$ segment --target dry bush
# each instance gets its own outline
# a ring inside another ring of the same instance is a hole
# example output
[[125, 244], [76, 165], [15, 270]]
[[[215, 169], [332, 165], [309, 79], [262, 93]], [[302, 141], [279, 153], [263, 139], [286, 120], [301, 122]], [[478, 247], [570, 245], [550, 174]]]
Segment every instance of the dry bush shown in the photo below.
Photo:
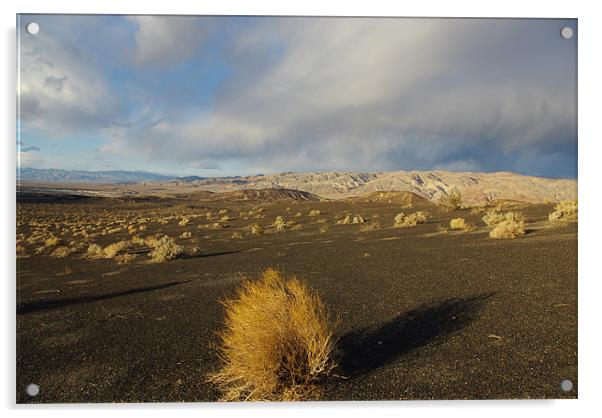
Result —
[[275, 220], [273, 225], [276, 229], [278, 231], [282, 231], [284, 230], [286, 226], [286, 222], [284, 220], [282, 216], [277, 216]]
[[522, 213], [517, 212], [513, 212], [501, 213], [498, 209], [494, 209], [488, 211], [484, 217], [482, 218], [485, 224], [489, 226], [493, 226], [507, 220], [512, 221], [518, 222], [525, 221], [525, 218]]
[[190, 231], [186, 231], [184, 232], [180, 235], [180, 239], [181, 238], [185, 239], [190, 238], [192, 237], [192, 233]]
[[104, 248], [103, 252], [103, 256], [106, 258], [112, 258], [114, 257], [131, 246], [131, 242], [127, 241], [120, 241], [115, 243], [114, 243]]
[[295, 218], [302, 217], [302, 216], [301, 212], [297, 212], [294, 216]]
[[48, 248], [49, 247], [53, 247], [61, 243], [61, 241], [58, 237], [54, 236], [51, 236], [51, 237], [45, 240], [44, 242], [44, 246]]
[[285, 279], [275, 270], [267, 269], [257, 281], [246, 280], [238, 289], [234, 298], [223, 302], [225, 309], [225, 328], [218, 334], [220, 341], [218, 351], [222, 369], [210, 375], [209, 381], [217, 385], [222, 392], [221, 401], [278, 401], [318, 399], [320, 395], [320, 381], [336, 367], [332, 357], [334, 342], [327, 311], [318, 294], [295, 277]]
[[472, 224], [467, 222], [464, 218], [455, 218], [450, 220], [450, 229], [455, 230], [459, 230], [470, 231], [474, 229], [475, 225]]
[[66, 246], [58, 246], [60, 247], [56, 247], [52, 253], [52, 257], [53, 256], [60, 258], [65, 258], [69, 256], [72, 252], [70, 248]]
[[326, 224], [321, 224], [319, 228], [320, 233], [327, 233], [329, 230], [329, 226]]
[[522, 221], [509, 220], [505, 220], [498, 224], [491, 230], [489, 235], [491, 238], [502, 239], [513, 239], [517, 237], [525, 235], [524, 222]]
[[190, 221], [190, 219], [186, 217], [183, 217], [178, 224], [179, 226], [183, 226], [187, 225]]
[[418, 224], [425, 223], [427, 219], [427, 215], [421, 211], [416, 212], [406, 216], [403, 212], [401, 212], [395, 216], [394, 227], [408, 227], [415, 226]]
[[163, 236], [161, 239], [156, 242], [153, 249], [149, 254], [153, 262], [165, 262], [173, 260], [177, 258], [184, 253], [183, 247], [179, 245], [171, 238], [167, 236]]
[[573, 201], [564, 201], [559, 203], [555, 206], [554, 211], [549, 214], [549, 220], [554, 221], [559, 221], [564, 220], [568, 221], [577, 220], [578, 216], [578, 204], [577, 200]]
[[462, 200], [460, 192], [454, 189], [451, 193], [444, 195], [439, 198], [438, 203], [441, 206], [452, 210], [457, 209], [462, 207]]
[[101, 246], [96, 244], [92, 244], [88, 247], [86, 255], [91, 258], [98, 258], [103, 257], [103, 250]]
[[482, 219], [485, 224], [489, 226], [496, 225], [500, 223], [505, 220], [504, 214], [500, 211], [496, 209], [491, 209], [484, 215]]
[[314, 209], [309, 212], [309, 216], [314, 217], [320, 216], [321, 215], [321, 211], [318, 209]]
[[352, 223], [355, 224], [361, 224], [365, 223], [365, 221], [363, 217], [359, 215], [355, 216], [354, 217]]
[[342, 219], [337, 221], [336, 223], [339, 224], [349, 224], [351, 223], [351, 219], [349, 215], [346, 216], [346, 217]]
[[256, 223], [249, 225], [249, 227], [248, 227], [251, 234], [256, 235], [262, 235], [263, 233], [263, 229], [261, 225]]
[[233, 239], [241, 239], [243, 238], [243, 234], [240, 232], [237, 231], [233, 233], [231, 237]]

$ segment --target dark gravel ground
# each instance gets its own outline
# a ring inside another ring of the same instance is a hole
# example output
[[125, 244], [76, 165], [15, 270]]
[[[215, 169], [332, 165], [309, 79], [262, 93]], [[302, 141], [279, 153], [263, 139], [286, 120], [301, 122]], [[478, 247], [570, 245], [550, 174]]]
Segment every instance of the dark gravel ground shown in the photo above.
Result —
[[[303, 230], [230, 240], [231, 232], [254, 221], [234, 221], [230, 228], [206, 232], [200, 256], [152, 265], [139, 258], [133, 263], [121, 266], [113, 260], [86, 260], [75, 254], [63, 260], [40, 254], [18, 259], [17, 298], [17, 399], [18, 403], [216, 401], [218, 393], [206, 380], [206, 374], [218, 365], [212, 345], [224, 315], [218, 300], [232, 293], [241, 275], [254, 275], [269, 265], [302, 277], [318, 291], [339, 321], [337, 352], [340, 376], [325, 382], [324, 400], [577, 398], [577, 223], [552, 226], [544, 221], [551, 205], [530, 206], [523, 211], [530, 220], [527, 237], [514, 240], [491, 240], [479, 217], [466, 210], [446, 213], [433, 209], [429, 223], [411, 228], [389, 228], [399, 207], [388, 203], [335, 202], [275, 203], [268, 208], [263, 224], [277, 216], [320, 207], [331, 229], [320, 235], [316, 222], [305, 216], [299, 219]], [[360, 225], [334, 225], [333, 216], [348, 210], [371, 220], [378, 212], [381, 230], [360, 232]], [[482, 226], [469, 233], [438, 234], [436, 229], [458, 215]], [[24, 393], [28, 383], [39, 384], [40, 394], [32, 399]], [[559, 384], [566, 377], [576, 385], [570, 393], [562, 393]], [[163, 226], [161, 232], [177, 236], [183, 229], [174, 224]], [[87, 202], [78, 203], [94, 210], [94, 202]]]

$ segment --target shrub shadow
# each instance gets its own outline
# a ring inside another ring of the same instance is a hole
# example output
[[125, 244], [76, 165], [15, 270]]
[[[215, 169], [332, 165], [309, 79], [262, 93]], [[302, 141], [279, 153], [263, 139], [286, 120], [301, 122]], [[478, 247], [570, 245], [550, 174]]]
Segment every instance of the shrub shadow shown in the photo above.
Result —
[[189, 281], [172, 282], [170, 283], [142, 288], [131, 289], [123, 291], [100, 295], [90, 296], [84, 296], [76, 298], [45, 300], [18, 303], [16, 310], [18, 315], [44, 310], [60, 308], [66, 306], [89, 303], [125, 296], [163, 289], [182, 284], [188, 283]]
[[467, 298], [452, 298], [436, 304], [424, 305], [408, 312], [403, 313], [383, 324], [354, 330], [340, 337], [338, 341], [337, 361], [342, 374], [349, 376], [355, 376], [368, 373], [385, 365], [392, 363], [399, 357], [409, 351], [426, 345], [459, 331], [476, 319], [487, 301], [495, 293], [489, 293]]

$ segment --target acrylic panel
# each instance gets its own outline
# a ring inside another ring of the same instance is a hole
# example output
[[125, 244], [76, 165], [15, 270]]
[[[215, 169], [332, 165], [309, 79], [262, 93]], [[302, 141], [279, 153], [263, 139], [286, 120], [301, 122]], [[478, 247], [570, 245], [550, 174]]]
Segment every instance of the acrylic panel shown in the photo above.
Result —
[[18, 89], [17, 102], [17, 217], [16, 394], [19, 403], [279, 401], [577, 398], [577, 19], [408, 18], [244, 16], [22, 15], [17, 16]]

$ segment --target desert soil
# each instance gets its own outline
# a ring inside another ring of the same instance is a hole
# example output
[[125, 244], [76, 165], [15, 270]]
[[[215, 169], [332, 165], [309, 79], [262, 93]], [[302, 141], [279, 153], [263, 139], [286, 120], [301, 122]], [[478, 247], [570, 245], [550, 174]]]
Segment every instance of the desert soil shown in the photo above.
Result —
[[[324, 383], [324, 400], [544, 398], [577, 398], [577, 222], [547, 222], [553, 204], [527, 205], [516, 208], [528, 218], [526, 237], [509, 240], [491, 239], [480, 215], [467, 209], [446, 211], [416, 197], [408, 209], [395, 199], [351, 199], [332, 201], [304, 201], [285, 199], [270, 201], [229, 201], [212, 197], [188, 195], [175, 198], [95, 198], [70, 199], [53, 196], [29, 196], [18, 203], [18, 233], [24, 247], [17, 259], [17, 403], [213, 401], [220, 395], [206, 380], [206, 374], [220, 366], [212, 346], [216, 341], [215, 332], [222, 326], [223, 310], [218, 300], [232, 295], [242, 276], [253, 277], [270, 265], [301, 277], [318, 290], [337, 322], [337, 375]], [[165, 263], [151, 263], [143, 247], [133, 261], [121, 265], [114, 259], [89, 259], [84, 255], [88, 244], [106, 245], [138, 235], [143, 237], [158, 233], [168, 235], [187, 248], [198, 246], [199, 252]], [[66, 242], [85, 243], [66, 258], [53, 257], [51, 249], [35, 252], [42, 244], [25, 242], [40, 227]], [[393, 219], [398, 212], [411, 213], [417, 210], [430, 212], [428, 223], [406, 228], [393, 228]], [[148, 218], [146, 231], [130, 233], [125, 230], [101, 234], [110, 225], [136, 224], [138, 218]], [[476, 230], [440, 232], [454, 217], [463, 217], [477, 226]], [[379, 222], [380, 229], [362, 230], [366, 224], [335, 224], [346, 215], [360, 215], [368, 222]], [[278, 215], [295, 224], [278, 233], [270, 226]], [[32, 399], [24, 391], [29, 382], [39, 384], [40, 394]], [[560, 382], [567, 377], [576, 385], [570, 393], [560, 391]], [[261, 223], [266, 233], [254, 236], [247, 231], [250, 224]], [[231, 219], [211, 228], [225, 208]], [[239, 213], [259, 208], [265, 211], [245, 219]], [[72, 233], [87, 224], [92, 238]], [[179, 226], [182, 217], [196, 214], [187, 225]], [[215, 216], [210, 222], [203, 214], [210, 210]], [[329, 231], [320, 233], [324, 218]], [[308, 216], [315, 209], [322, 211], [319, 216]], [[187, 230], [192, 238], [179, 238]], [[156, 221], [173, 216], [165, 224]], [[232, 238], [237, 231], [243, 238]]]

